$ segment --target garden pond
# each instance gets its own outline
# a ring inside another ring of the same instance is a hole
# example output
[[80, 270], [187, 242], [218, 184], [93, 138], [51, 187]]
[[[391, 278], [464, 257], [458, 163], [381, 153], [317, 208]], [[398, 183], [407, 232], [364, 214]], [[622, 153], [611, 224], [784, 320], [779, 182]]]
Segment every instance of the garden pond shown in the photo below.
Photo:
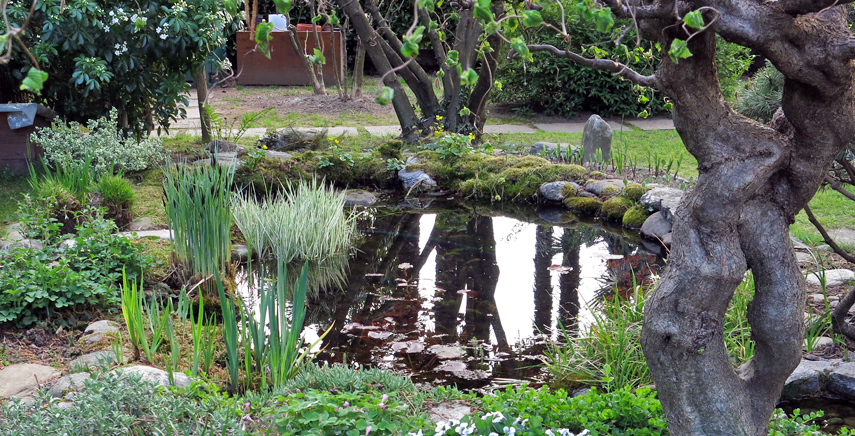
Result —
[[[633, 292], [633, 285], [650, 282], [665, 263], [655, 245], [645, 249], [637, 237], [618, 228], [606, 228], [599, 222], [581, 222], [564, 211], [511, 206], [507, 209], [437, 199], [429, 205], [407, 203], [364, 209], [357, 225], [362, 235], [354, 253], [347, 259], [331, 259], [310, 269], [310, 296], [304, 337], [311, 343], [332, 325], [319, 347], [319, 362], [355, 364], [394, 370], [409, 374], [415, 382], [457, 386], [462, 389], [477, 389], [524, 381], [538, 383], [545, 375], [539, 367], [548, 339], [560, 339], [564, 331], [571, 335], [592, 318], [592, 311], [602, 299]], [[239, 289], [245, 303], [251, 306], [256, 298], [245, 269], [239, 276]]]

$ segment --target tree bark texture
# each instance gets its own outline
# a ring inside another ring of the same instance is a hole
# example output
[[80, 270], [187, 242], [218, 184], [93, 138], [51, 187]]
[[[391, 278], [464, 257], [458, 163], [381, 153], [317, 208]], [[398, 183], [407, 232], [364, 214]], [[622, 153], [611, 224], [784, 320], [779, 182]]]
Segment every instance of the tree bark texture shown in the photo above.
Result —
[[203, 143], [207, 144], [212, 140], [211, 135], [211, 123], [206, 110], [205, 109], [208, 93], [207, 73], [205, 72], [204, 65], [194, 75], [194, 81], [196, 85], [197, 95], [198, 109], [200, 113], [201, 133]]
[[[674, 102], [674, 125], [699, 167], [698, 183], [688, 192], [675, 214], [672, 249], [666, 271], [646, 305], [642, 345], [663, 404], [671, 435], [764, 435], [785, 380], [800, 361], [803, 332], [804, 282], [794, 257], [787, 227], [816, 191], [836, 155], [855, 134], [855, 96], [851, 55], [841, 55], [842, 46], [853, 44], [842, 7], [831, 7], [815, 14], [830, 4], [805, 0], [759, 3], [741, 0], [710, 0], [684, 3], [639, 3], [635, 10], [643, 35], [654, 36], [667, 48], [674, 38], [688, 39], [692, 56], [675, 63], [665, 56], [653, 80]], [[715, 32], [768, 58], [785, 76], [782, 116], [763, 126], [734, 112], [724, 101], [715, 71]], [[723, 337], [723, 319], [730, 300], [749, 268], [755, 277], [755, 295], [748, 312], [756, 349], [753, 359], [734, 371], [729, 360]], [[689, 37], [666, 11], [679, 10], [681, 14], [706, 6], [718, 12], [704, 15], [712, 29]], [[627, 5], [610, 1], [610, 7], [620, 15]]]

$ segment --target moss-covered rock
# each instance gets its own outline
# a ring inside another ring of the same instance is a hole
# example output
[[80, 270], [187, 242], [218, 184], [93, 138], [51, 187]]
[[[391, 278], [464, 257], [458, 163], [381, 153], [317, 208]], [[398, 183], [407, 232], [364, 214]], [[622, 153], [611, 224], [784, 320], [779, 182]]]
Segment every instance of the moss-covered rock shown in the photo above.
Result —
[[596, 215], [600, 210], [603, 204], [603, 202], [595, 198], [581, 197], [568, 197], [563, 202], [564, 206], [573, 213], [581, 215]]
[[635, 229], [641, 228], [641, 227], [649, 216], [650, 212], [644, 208], [638, 205], [636, 205], [627, 210], [626, 213], [624, 213], [622, 221], [623, 226], [628, 228]]
[[624, 215], [633, 205], [632, 200], [620, 196], [616, 196], [605, 201], [602, 205], [600, 215], [611, 221], [622, 221]]
[[602, 196], [605, 197], [612, 197], [617, 195], [621, 193], [621, 188], [617, 186], [613, 185], [606, 185], [602, 190]]
[[391, 140], [384, 143], [379, 146], [375, 150], [379, 157], [383, 159], [394, 159], [403, 160], [402, 149], [403, 151], [403, 142], [400, 140]]
[[634, 202], [638, 202], [643, 194], [646, 192], [646, 188], [640, 184], [636, 183], [628, 183], [624, 188], [621, 194], [624, 197], [629, 199]]
[[589, 173], [588, 176], [589, 177], [593, 179], [602, 179], [606, 177], [607, 176], [603, 173], [599, 171], [593, 171]]
[[272, 189], [276, 190], [281, 186], [289, 186], [293, 180], [306, 179], [310, 178], [314, 169], [312, 165], [296, 160], [285, 161], [264, 157], [252, 169], [242, 165], [236, 170], [234, 181], [236, 186], [243, 189], [247, 188], [258, 194], [269, 192]]
[[561, 193], [564, 198], [570, 197], [574, 197], [578, 194], [578, 190], [576, 186], [568, 183], [563, 185]]

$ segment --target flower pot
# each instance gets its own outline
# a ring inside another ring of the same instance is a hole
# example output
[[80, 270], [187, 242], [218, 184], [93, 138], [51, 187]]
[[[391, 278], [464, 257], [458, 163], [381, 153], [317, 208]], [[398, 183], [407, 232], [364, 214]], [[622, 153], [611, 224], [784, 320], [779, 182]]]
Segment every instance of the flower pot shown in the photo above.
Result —
[[[296, 30], [299, 31], [311, 31], [312, 29], [312, 24], [297, 24], [296, 26]], [[322, 26], [318, 25], [315, 26], [318, 31], [322, 31]]]

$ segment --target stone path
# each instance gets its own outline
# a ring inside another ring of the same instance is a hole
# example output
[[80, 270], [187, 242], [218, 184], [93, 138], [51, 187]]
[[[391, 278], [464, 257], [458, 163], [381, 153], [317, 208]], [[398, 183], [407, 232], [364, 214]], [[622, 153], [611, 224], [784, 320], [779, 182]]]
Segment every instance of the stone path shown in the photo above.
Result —
[[[489, 124], [484, 127], [484, 132], [490, 134], [533, 134], [543, 132], [568, 133], [582, 133], [585, 125], [585, 121], [577, 122], [547, 123], [537, 123], [532, 126], [516, 124]], [[201, 136], [201, 130], [200, 116], [196, 99], [195, 91], [188, 97], [189, 105], [185, 108], [187, 118], [179, 120], [171, 126], [169, 133], [161, 132], [159, 136], [175, 136], [180, 133]], [[614, 132], [638, 129], [645, 131], [658, 130], [673, 130], [674, 126], [671, 119], [664, 117], [652, 117], [647, 119], [640, 119], [606, 120]], [[336, 137], [341, 136], [354, 135], [358, 134], [358, 127], [346, 126], [337, 126], [333, 127], [299, 127], [294, 129], [299, 133], [309, 135], [316, 135], [326, 130], [327, 135]], [[373, 136], [398, 136], [402, 133], [399, 125], [388, 125], [386, 126], [360, 126]], [[246, 130], [244, 136], [263, 136], [266, 132], [267, 128], [251, 128]]]

